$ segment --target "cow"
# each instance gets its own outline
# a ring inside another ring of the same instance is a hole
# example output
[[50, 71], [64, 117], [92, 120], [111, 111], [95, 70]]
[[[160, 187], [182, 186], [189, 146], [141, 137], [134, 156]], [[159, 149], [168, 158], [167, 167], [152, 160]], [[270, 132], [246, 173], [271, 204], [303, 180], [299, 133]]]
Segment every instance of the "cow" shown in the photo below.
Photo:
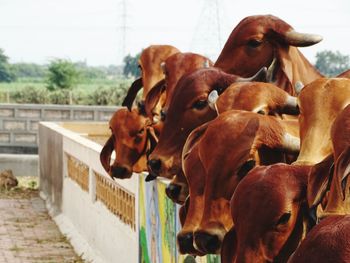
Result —
[[161, 65], [168, 57], [179, 52], [180, 52], [176, 47], [169, 45], [151, 45], [142, 51], [138, 62], [141, 73], [141, 77], [136, 79], [132, 84], [128, 91], [127, 95], [122, 103], [122, 106], [126, 106], [130, 111], [134, 101], [139, 90], [143, 87], [143, 92], [141, 101], [141, 105], [144, 102], [149, 91], [160, 81], [164, 78], [163, 71]]
[[298, 104], [300, 112], [299, 118], [301, 146], [300, 153], [295, 163], [310, 165], [319, 163], [332, 153], [331, 128], [334, 120], [337, 116], [350, 102], [350, 80], [343, 78], [320, 78], [306, 85], [301, 91], [298, 97]]
[[314, 222], [309, 215], [307, 197], [308, 175], [313, 166], [300, 165], [274, 164], [267, 166], [258, 166], [253, 169], [241, 180], [234, 193], [230, 202], [231, 214], [234, 225], [225, 237], [221, 252], [222, 258], [222, 263], [251, 262], [257, 263], [264, 262], [286, 262], [297, 247], [304, 234], [313, 226]]
[[[321, 182], [324, 177], [326, 181], [321, 183], [328, 185], [330, 181], [329, 193], [327, 197], [325, 208], [319, 218], [322, 219], [319, 224], [312, 229], [288, 261], [289, 263], [316, 262], [349, 262], [350, 256], [350, 196], [349, 191], [350, 187], [350, 183], [348, 178], [350, 173], [350, 104], [337, 116], [332, 126], [331, 133], [335, 166], [331, 177], [328, 173], [321, 174]], [[315, 197], [319, 195], [319, 200], [324, 194], [318, 192], [324, 192], [323, 187], [318, 187], [316, 194], [309, 194], [315, 191], [308, 191], [308, 196], [309, 206], [315, 205]], [[309, 185], [317, 180], [309, 180]], [[315, 185], [311, 186], [315, 189]]]
[[145, 104], [146, 110], [147, 115], [151, 118], [156, 122], [160, 121], [161, 116], [160, 115], [161, 109], [163, 113], [164, 113], [168, 107], [169, 102], [174, 92], [177, 82], [184, 76], [193, 72], [198, 69], [202, 68], [206, 68], [212, 66], [213, 62], [206, 57], [199, 54], [187, 52], [187, 53], [179, 52], [167, 58], [162, 65], [162, 68], [164, 75], [163, 85], [158, 85], [152, 89], [146, 98]]
[[[132, 109], [131, 112], [126, 108], [122, 108], [115, 112], [109, 122], [109, 125], [112, 133], [111, 135], [105, 144], [100, 154], [100, 160], [102, 165], [108, 174], [113, 178], [117, 178], [121, 179], [130, 178], [133, 172], [141, 172], [147, 170], [146, 160], [147, 161], [146, 155], [147, 151], [151, 151], [157, 142], [157, 138], [153, 129], [150, 125], [150, 120], [146, 117], [139, 113], [138, 109]], [[111, 166], [111, 156], [113, 151], [115, 151], [116, 155], [114, 163]]]
[[[152, 116], [145, 116], [139, 108], [135, 108], [130, 111], [123, 109], [119, 110], [120, 112], [113, 115], [110, 121], [110, 125], [113, 134], [104, 147], [101, 154], [101, 161], [107, 172], [115, 178], [129, 178], [133, 172], [147, 171], [147, 166], [145, 163], [147, 156], [157, 141], [157, 137], [160, 132], [159, 126], [155, 125]], [[177, 81], [184, 75], [192, 72], [196, 69], [208, 66], [212, 64], [207, 58], [198, 54], [190, 53], [184, 53], [178, 52], [165, 60], [166, 73], [164, 82], [166, 86], [165, 89], [168, 97], [173, 91]], [[110, 168], [108, 160], [109, 160], [113, 150], [117, 151], [115, 162]], [[155, 94], [154, 91], [158, 89], [162, 85], [156, 85], [147, 95], [146, 100]], [[147, 52], [141, 53], [150, 56], [147, 48]], [[140, 58], [146, 59], [145, 55]]]
[[[243, 79], [214, 68], [209, 68], [196, 71], [181, 80], [178, 84], [179, 85], [170, 103], [164, 122], [162, 134], [159, 138], [159, 142], [149, 158], [149, 166], [153, 173], [163, 177], [172, 178], [173, 175], [181, 173], [181, 154], [183, 146], [189, 134], [193, 129], [206, 122], [213, 119], [219, 114], [225, 111], [232, 109], [253, 111], [265, 114], [275, 114], [285, 112], [297, 114], [297, 99], [272, 84], [253, 82], [249, 82], [255, 79]], [[219, 95], [218, 99], [210, 106], [208, 102], [208, 96], [214, 91], [218, 91]], [[179, 187], [173, 187], [176, 191], [175, 195], [170, 195], [171, 199], [177, 202], [182, 203], [185, 199], [179, 200], [177, 195]], [[262, 76], [258, 75], [256, 81]]]
[[234, 190], [245, 173], [257, 163], [270, 163], [281, 161], [279, 151], [298, 151], [299, 147], [298, 131], [295, 130], [295, 125], [287, 121], [280, 120], [275, 117], [262, 115], [252, 112], [232, 110], [222, 113], [215, 119], [195, 129], [187, 139], [183, 152], [183, 170], [189, 184], [189, 206], [184, 226], [178, 235], [178, 240], [180, 251], [193, 253], [193, 246], [188, 247], [188, 242], [182, 243], [182, 239], [188, 240], [192, 235], [196, 250], [203, 254], [214, 253], [219, 253], [223, 237], [233, 224], [229, 210], [229, 203]]
[[[350, 172], [350, 104], [336, 117], [332, 125], [331, 134], [333, 153], [325, 168], [317, 170], [309, 176], [308, 199], [310, 208], [316, 208], [319, 204], [323, 205], [323, 211], [320, 211], [315, 215], [319, 218], [323, 218], [332, 215], [344, 215], [350, 213], [350, 194], [349, 196], [350, 182], [348, 179]], [[325, 194], [329, 191], [327, 195]]]
[[[231, 212], [234, 225], [225, 238], [222, 252], [223, 263], [231, 262], [261, 262], [272, 261], [285, 262], [299, 243], [304, 237], [303, 232], [307, 233], [317, 220], [314, 214], [313, 208], [321, 203], [326, 196], [326, 200], [322, 214], [316, 214], [319, 218], [325, 218], [337, 216], [343, 216], [349, 213], [349, 191], [350, 185], [348, 181], [350, 158], [350, 106], [348, 106], [336, 117], [331, 126], [331, 137], [333, 153], [319, 163], [315, 164], [311, 161], [293, 165], [279, 164], [258, 167], [251, 170], [238, 186], [231, 201]], [[303, 255], [315, 255], [314, 250], [307, 252], [305, 248], [313, 244], [317, 247], [322, 247], [333, 242], [333, 231], [329, 232], [330, 238], [325, 236], [329, 229], [328, 222], [321, 228], [317, 227], [315, 232], [311, 231], [311, 238], [306, 237], [306, 245], [301, 247], [300, 252], [295, 252], [292, 262], [303, 262], [308, 259]], [[346, 243], [344, 236], [340, 235], [340, 242]], [[315, 235], [319, 240], [322, 236], [323, 241], [315, 240]], [[331, 167], [334, 159], [335, 169]], [[324, 194], [329, 189], [328, 197]], [[324, 252], [329, 253], [333, 248]], [[348, 231], [343, 235], [349, 235]], [[334, 251], [340, 251], [336, 247]], [[327, 95], [332, 97], [332, 93]], [[338, 222], [338, 220], [329, 222]]]
[[219, 56], [214, 65], [228, 73], [239, 75], [245, 77], [253, 74], [263, 67], [269, 67], [268, 80], [292, 95], [296, 95], [295, 86], [298, 82], [306, 84], [322, 76], [301, 53], [297, 48], [314, 45], [322, 40], [321, 36], [310, 34], [298, 33], [288, 24], [277, 17], [270, 15], [248, 16], [240, 22], [233, 30], [225, 44]]
[[346, 263], [350, 261], [350, 215], [333, 215], [335, 216], [330, 216], [324, 219], [308, 233], [306, 237], [288, 261], [288, 263], [318, 263], [339, 262]]

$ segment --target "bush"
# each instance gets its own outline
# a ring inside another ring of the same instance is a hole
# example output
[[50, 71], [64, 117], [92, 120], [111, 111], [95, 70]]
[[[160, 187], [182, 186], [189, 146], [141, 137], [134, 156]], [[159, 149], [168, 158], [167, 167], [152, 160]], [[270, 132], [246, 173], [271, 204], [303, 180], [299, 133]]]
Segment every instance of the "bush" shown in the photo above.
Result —
[[10, 92], [10, 99], [11, 101], [15, 101], [17, 103], [27, 103], [40, 104], [44, 104], [49, 103], [49, 96], [48, 91], [44, 88], [38, 88], [31, 86], [27, 86], [27, 87], [20, 89], [13, 91], [15, 92]]
[[52, 90], [59, 89], [69, 89], [73, 88], [74, 85], [77, 84], [79, 78], [79, 74], [75, 67], [75, 65], [71, 62], [67, 60], [57, 59], [51, 62], [48, 68], [48, 72], [47, 81], [48, 85], [47, 88], [52, 91]]

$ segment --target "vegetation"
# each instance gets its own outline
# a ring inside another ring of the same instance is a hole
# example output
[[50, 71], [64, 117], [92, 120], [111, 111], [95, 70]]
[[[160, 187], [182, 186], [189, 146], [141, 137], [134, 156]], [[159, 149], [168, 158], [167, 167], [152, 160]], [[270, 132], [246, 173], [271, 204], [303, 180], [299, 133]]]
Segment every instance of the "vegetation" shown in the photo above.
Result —
[[48, 68], [47, 81], [48, 85], [47, 88], [52, 91], [58, 89], [72, 89], [74, 85], [78, 84], [79, 77], [79, 73], [76, 68], [74, 64], [67, 60], [58, 59], [51, 61], [51, 62]]
[[327, 76], [335, 76], [349, 69], [350, 67], [350, 57], [347, 55], [343, 55], [338, 51], [334, 52], [329, 50], [325, 50], [325, 51], [318, 52], [316, 55], [316, 60], [315, 67], [323, 74]]
[[135, 77], [135, 78], [140, 76], [140, 72], [138, 60], [139, 60], [140, 56], [141, 53], [139, 53], [133, 57], [130, 54], [125, 57], [123, 61], [124, 61], [124, 65], [123, 72], [124, 76], [128, 77], [131, 76]]
[[8, 57], [5, 55], [3, 50], [1, 48], [0, 50], [0, 82], [11, 82], [15, 80], [15, 74], [14, 74], [10, 64], [8, 62]]
[[[61, 59], [55, 59], [48, 65], [40, 65], [32, 63], [18, 63], [10, 64], [9, 59], [1, 48], [0, 50], [0, 103], [34, 103], [67, 104], [94, 105], [120, 105], [124, 97], [134, 78], [140, 76], [140, 70], [138, 67], [139, 53], [134, 56], [129, 54], [124, 59], [124, 67], [115, 65], [94, 67], [86, 65], [86, 62], [73, 62]], [[337, 52], [326, 50], [317, 53], [315, 66], [326, 76], [334, 76], [350, 68], [350, 57]]]

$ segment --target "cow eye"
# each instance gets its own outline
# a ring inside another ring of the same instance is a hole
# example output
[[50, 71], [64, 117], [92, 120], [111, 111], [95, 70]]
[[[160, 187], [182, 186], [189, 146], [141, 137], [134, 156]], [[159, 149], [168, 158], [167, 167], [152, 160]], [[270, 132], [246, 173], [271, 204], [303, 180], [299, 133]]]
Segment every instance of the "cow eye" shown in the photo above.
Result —
[[256, 48], [260, 46], [262, 43], [263, 42], [255, 39], [252, 39], [248, 41], [247, 45], [252, 48]]
[[199, 100], [195, 102], [194, 102], [192, 106], [192, 108], [200, 110], [206, 107], [207, 105], [207, 100]]
[[291, 212], [286, 212], [288, 213], [284, 213], [278, 220], [276, 224], [277, 225], [283, 225], [287, 223], [288, 223], [289, 220], [291, 216]]
[[138, 131], [137, 135], [142, 135], [143, 134], [145, 129], [143, 128], [142, 128]]

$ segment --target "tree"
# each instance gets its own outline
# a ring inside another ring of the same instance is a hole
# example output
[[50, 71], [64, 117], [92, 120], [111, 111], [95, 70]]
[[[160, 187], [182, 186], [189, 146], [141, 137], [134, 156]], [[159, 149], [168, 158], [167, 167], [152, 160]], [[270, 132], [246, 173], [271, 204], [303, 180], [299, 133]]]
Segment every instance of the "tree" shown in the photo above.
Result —
[[79, 73], [75, 67], [75, 65], [71, 62], [67, 60], [59, 59], [58, 59], [51, 61], [51, 62], [48, 68], [47, 81], [48, 86], [46, 87], [50, 90], [61, 89], [70, 89], [78, 82], [79, 78]]
[[124, 56], [123, 63], [124, 61], [123, 75], [127, 77], [131, 75], [132, 76], [136, 77], [140, 76], [140, 71], [138, 65], [138, 61], [140, 57], [140, 53], [139, 53], [133, 57], [130, 54], [125, 57]]
[[329, 50], [324, 50], [326, 51], [317, 52], [316, 56], [316, 60], [315, 67], [323, 74], [327, 76], [335, 76], [341, 73], [350, 68], [350, 57], [347, 55], [343, 55], [338, 51], [334, 52]]
[[11, 66], [8, 62], [8, 58], [4, 53], [3, 49], [0, 49], [0, 82], [10, 82], [15, 80], [15, 76], [12, 70]]

